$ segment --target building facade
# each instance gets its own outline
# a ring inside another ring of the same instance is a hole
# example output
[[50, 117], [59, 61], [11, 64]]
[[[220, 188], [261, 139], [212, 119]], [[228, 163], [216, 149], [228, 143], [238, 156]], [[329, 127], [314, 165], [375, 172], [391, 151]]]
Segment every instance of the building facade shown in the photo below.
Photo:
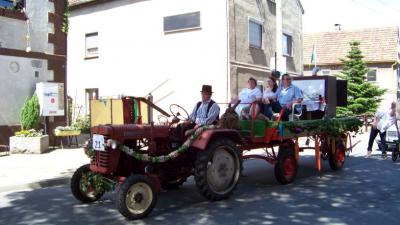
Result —
[[[89, 100], [94, 97], [127, 95], [134, 96], [144, 96], [160, 85], [152, 94], [156, 103], [166, 110], [171, 103], [180, 104], [189, 111], [193, 108], [196, 102], [200, 100], [200, 90], [203, 83], [213, 85], [213, 99], [219, 103], [226, 103], [238, 94], [238, 90], [246, 86], [247, 80], [251, 75], [261, 80], [271, 73], [273, 58], [276, 51], [277, 39], [276, 2], [271, 0], [154, 0], [150, 1], [136, 0], [128, 0], [106, 1], [70, 0], [71, 13], [68, 40], [68, 93], [88, 114]], [[282, 0], [282, 20], [281, 29], [286, 36], [285, 57], [281, 57], [285, 62], [288, 72], [298, 75], [302, 74], [301, 48], [302, 38], [302, 16], [303, 10], [299, 0]]]
[[[66, 1], [44, 0], [34, 0], [16, 1], [17, 6], [11, 1], [0, 0], [0, 94], [1, 98], [0, 111], [0, 145], [8, 145], [9, 137], [13, 135], [15, 131], [20, 130], [19, 113], [26, 99], [31, 97], [35, 90], [36, 83], [41, 82], [58, 82], [65, 83], [66, 77], [66, 34], [62, 31], [63, 23], [63, 15], [65, 11]], [[59, 125], [65, 125], [66, 117], [50, 117], [47, 122], [49, 131], [53, 128]]]
[[304, 35], [303, 55], [304, 63], [304, 75], [312, 75], [312, 70], [315, 64], [311, 62], [311, 57], [315, 45], [316, 58], [316, 65], [320, 68], [319, 75], [333, 75], [338, 74], [343, 70], [343, 65], [340, 59], [344, 59], [350, 50], [350, 42], [355, 41], [359, 41], [361, 50], [365, 61], [370, 70], [366, 75], [366, 82], [371, 82], [387, 90], [380, 105], [380, 109], [385, 109], [389, 107], [391, 102], [398, 101], [398, 77], [399, 71], [397, 62], [398, 58], [399, 27], [385, 27], [383, 28], [373, 28], [358, 30], [339, 31], [307, 34]]

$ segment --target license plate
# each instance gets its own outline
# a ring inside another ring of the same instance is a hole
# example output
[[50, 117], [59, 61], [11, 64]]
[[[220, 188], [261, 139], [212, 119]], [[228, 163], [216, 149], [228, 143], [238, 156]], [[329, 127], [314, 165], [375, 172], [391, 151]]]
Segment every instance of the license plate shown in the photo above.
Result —
[[93, 135], [93, 142], [92, 146], [94, 150], [101, 151], [105, 151], [105, 149], [104, 136], [102, 135], [95, 135], [97, 134]]

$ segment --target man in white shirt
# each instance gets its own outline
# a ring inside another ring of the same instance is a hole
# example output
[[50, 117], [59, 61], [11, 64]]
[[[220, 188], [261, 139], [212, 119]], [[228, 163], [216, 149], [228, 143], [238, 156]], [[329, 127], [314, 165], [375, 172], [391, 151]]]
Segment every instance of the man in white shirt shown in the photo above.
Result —
[[[262, 99], [262, 95], [261, 91], [257, 86], [257, 81], [256, 79], [251, 77], [248, 81], [248, 87], [243, 89], [239, 94], [237, 101], [239, 98], [240, 102], [241, 103], [237, 106], [235, 110], [238, 115], [242, 118], [249, 119], [249, 113], [251, 113], [253, 109], [251, 107], [251, 103], [254, 103], [261, 100]], [[255, 114], [256, 116], [259, 112], [259, 108], [256, 103], [255, 108]]]
[[211, 99], [212, 93], [212, 86], [210, 85], [203, 85], [201, 93], [202, 99], [201, 101], [196, 104], [192, 112], [189, 117], [189, 121], [193, 124], [195, 124], [194, 127], [195, 128], [206, 125], [217, 124], [219, 117], [220, 108], [219, 108], [218, 104]]
[[367, 157], [370, 157], [371, 155], [373, 143], [378, 133], [379, 133], [382, 145], [382, 157], [386, 158], [387, 157], [386, 152], [386, 148], [387, 148], [385, 140], [386, 134], [386, 130], [391, 126], [396, 123], [396, 104], [397, 103], [393, 102], [388, 112], [377, 112], [374, 118], [373, 123], [370, 134], [368, 145], [367, 153]]

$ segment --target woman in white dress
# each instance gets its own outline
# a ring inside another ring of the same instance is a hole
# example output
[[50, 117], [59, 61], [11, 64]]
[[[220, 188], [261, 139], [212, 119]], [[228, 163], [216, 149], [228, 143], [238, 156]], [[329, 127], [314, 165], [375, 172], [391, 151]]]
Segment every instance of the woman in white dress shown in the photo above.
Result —
[[236, 107], [235, 112], [239, 115], [241, 119], [250, 119], [250, 115], [253, 113], [249, 113], [254, 111], [254, 115], [258, 114], [260, 110], [259, 109], [258, 104], [253, 104], [251, 103], [256, 103], [261, 101], [262, 97], [262, 93], [258, 87], [257, 89], [257, 83], [256, 79], [251, 77], [248, 81], [248, 87], [243, 89], [239, 94], [238, 98], [236, 98], [233, 102], [237, 101], [238, 99], [240, 100], [240, 104]]

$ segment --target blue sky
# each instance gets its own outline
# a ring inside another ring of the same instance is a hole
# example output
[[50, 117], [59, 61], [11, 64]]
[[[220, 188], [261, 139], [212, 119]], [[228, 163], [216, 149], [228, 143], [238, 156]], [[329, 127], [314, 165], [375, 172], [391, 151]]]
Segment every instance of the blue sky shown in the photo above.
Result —
[[342, 30], [357, 29], [375, 27], [400, 26], [400, 0], [301, 0], [305, 11], [303, 18], [303, 29], [304, 33], [331, 31], [335, 30], [334, 24], [338, 23], [342, 25]]

